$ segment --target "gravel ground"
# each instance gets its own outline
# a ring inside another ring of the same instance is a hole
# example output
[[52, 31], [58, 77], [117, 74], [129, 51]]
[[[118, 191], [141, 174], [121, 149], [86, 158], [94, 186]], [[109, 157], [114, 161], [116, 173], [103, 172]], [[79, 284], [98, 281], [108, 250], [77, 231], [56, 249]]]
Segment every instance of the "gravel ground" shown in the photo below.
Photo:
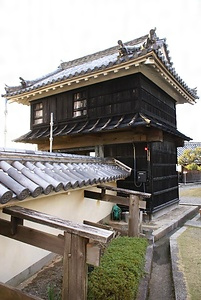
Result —
[[37, 274], [33, 276], [29, 279], [21, 284], [18, 288], [20, 288], [22, 291], [27, 293], [31, 295], [39, 297], [45, 300], [48, 300], [48, 289], [52, 289], [51, 290], [54, 294], [54, 298], [50, 298], [56, 300], [60, 300], [61, 298], [62, 279], [63, 267], [62, 257], [58, 256], [50, 263], [50, 264], [42, 268]]

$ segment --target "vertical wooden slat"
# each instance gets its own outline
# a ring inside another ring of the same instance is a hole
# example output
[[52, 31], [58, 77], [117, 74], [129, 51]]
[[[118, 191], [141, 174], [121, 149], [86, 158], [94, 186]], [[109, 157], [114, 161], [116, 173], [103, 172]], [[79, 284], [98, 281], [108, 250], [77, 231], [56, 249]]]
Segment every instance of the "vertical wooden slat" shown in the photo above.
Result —
[[129, 230], [128, 235], [131, 237], [138, 237], [139, 235], [139, 197], [135, 195], [130, 195], [129, 215]]
[[23, 219], [22, 219], [15, 217], [11, 216], [11, 234], [13, 235], [17, 233], [17, 226], [19, 225], [23, 225]]
[[69, 285], [69, 267], [70, 269], [69, 263], [71, 255], [71, 234], [64, 232], [64, 247], [63, 264], [63, 276], [62, 293], [62, 300], [66, 300], [71, 299], [68, 297]]
[[64, 261], [63, 285], [63, 292], [62, 299], [69, 300], [86, 300], [87, 290], [87, 275], [86, 252], [86, 246], [88, 239], [78, 236], [79, 235], [65, 233], [65, 238]]

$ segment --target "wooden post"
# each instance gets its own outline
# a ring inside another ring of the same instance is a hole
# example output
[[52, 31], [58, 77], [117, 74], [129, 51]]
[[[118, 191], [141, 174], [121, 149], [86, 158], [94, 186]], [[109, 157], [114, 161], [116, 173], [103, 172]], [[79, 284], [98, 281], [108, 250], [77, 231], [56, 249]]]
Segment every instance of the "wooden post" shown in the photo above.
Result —
[[139, 235], [139, 196], [134, 195], [130, 195], [129, 215], [129, 219], [128, 234], [131, 237], [138, 237]]
[[63, 273], [63, 285], [62, 300], [86, 300], [87, 294], [87, 275], [86, 252], [86, 245], [89, 240], [78, 235], [65, 232], [64, 234], [65, 240], [64, 251], [63, 264], [64, 268]]

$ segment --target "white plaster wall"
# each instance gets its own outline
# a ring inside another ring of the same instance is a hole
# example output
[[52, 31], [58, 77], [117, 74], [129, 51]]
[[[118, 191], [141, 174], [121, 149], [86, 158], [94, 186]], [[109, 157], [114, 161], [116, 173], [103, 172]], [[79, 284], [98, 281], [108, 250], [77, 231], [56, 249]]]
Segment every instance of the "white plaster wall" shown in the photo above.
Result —
[[[84, 198], [84, 189], [80, 189], [67, 192], [43, 197], [14, 203], [17, 205], [36, 210], [56, 216], [64, 219], [73, 221], [77, 223], [81, 223], [85, 220], [96, 222], [109, 215], [114, 204], [90, 199]], [[1, 236], [0, 237], [0, 282], [6, 282], [35, 263], [39, 260], [46, 256], [49, 252], [23, 243]], [[58, 230], [31, 222], [25, 221], [23, 225], [29, 226], [52, 233], [59, 234]], [[9, 219], [9, 217], [0, 210], [0, 218]], [[100, 191], [95, 188], [91, 188], [90, 190], [95, 190]]]

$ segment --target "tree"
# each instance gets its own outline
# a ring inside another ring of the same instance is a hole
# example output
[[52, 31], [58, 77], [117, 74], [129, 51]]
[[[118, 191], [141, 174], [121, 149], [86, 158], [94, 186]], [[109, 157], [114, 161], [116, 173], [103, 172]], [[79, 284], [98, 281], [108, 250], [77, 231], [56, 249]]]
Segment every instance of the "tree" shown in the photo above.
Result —
[[189, 170], [197, 170], [201, 171], [201, 147], [198, 147], [194, 149], [188, 149], [184, 151], [182, 155], [178, 158], [178, 163], [182, 166]]

